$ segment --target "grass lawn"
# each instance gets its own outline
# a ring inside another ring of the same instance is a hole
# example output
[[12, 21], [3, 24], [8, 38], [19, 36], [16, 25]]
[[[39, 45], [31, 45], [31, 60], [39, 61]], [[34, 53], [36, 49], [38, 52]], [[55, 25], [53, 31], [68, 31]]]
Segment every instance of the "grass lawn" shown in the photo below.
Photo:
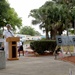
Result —
[[66, 52], [69, 51], [74, 52], [74, 46], [61, 46], [61, 47], [65, 53]]
[[29, 43], [33, 41], [31, 41], [27, 40], [29, 41], [25, 41], [24, 44], [31, 44]]

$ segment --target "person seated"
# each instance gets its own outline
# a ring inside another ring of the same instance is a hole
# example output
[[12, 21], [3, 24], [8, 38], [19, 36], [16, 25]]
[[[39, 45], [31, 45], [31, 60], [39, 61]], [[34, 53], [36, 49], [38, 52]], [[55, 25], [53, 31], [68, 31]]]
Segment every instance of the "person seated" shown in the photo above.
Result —
[[4, 44], [1, 42], [0, 50], [4, 51]]
[[55, 58], [56, 60], [57, 58], [57, 57], [61, 51], [62, 54], [61, 47], [59, 46], [57, 46], [54, 52]]

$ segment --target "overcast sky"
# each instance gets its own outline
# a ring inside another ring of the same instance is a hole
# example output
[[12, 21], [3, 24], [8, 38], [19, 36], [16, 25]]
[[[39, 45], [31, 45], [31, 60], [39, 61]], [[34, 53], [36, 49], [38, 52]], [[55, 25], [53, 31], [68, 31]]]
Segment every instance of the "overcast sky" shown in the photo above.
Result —
[[17, 13], [20, 18], [21, 16], [23, 23], [22, 21], [23, 25], [24, 26], [28, 25], [34, 27], [36, 31], [36, 27], [37, 28], [37, 32], [38, 30], [41, 34], [42, 32], [39, 28], [38, 26], [33, 26], [31, 23], [32, 18], [28, 18], [28, 16], [30, 12], [30, 10], [35, 9], [40, 7], [47, 1], [49, 0], [9, 0], [7, 1], [11, 4], [9, 5], [14, 8]]

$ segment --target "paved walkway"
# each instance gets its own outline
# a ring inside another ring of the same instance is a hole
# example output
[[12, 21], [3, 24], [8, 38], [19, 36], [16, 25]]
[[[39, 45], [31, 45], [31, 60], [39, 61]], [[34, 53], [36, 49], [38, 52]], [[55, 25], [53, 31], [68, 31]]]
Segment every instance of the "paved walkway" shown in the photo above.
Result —
[[0, 75], [69, 75], [69, 71], [71, 68], [72, 72], [72, 75], [75, 75], [75, 65], [71, 63], [58, 60], [54, 60], [54, 57], [52, 56], [48, 56], [34, 57], [28, 57], [23, 56], [19, 57], [19, 60], [13, 61], [6, 61], [6, 69], [1, 69], [0, 71]]

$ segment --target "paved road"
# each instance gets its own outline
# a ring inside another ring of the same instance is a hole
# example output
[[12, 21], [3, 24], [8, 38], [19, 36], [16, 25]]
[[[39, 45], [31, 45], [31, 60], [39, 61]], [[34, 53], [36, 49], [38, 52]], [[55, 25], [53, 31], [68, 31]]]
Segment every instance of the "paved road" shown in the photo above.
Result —
[[28, 57], [23, 56], [19, 57], [19, 60], [13, 61], [6, 61], [6, 69], [4, 69], [0, 70], [0, 75], [69, 75], [69, 71], [71, 68], [72, 72], [72, 75], [75, 75], [75, 65], [71, 63], [58, 60], [54, 60], [54, 57], [52, 56], [48, 56], [34, 57]]

